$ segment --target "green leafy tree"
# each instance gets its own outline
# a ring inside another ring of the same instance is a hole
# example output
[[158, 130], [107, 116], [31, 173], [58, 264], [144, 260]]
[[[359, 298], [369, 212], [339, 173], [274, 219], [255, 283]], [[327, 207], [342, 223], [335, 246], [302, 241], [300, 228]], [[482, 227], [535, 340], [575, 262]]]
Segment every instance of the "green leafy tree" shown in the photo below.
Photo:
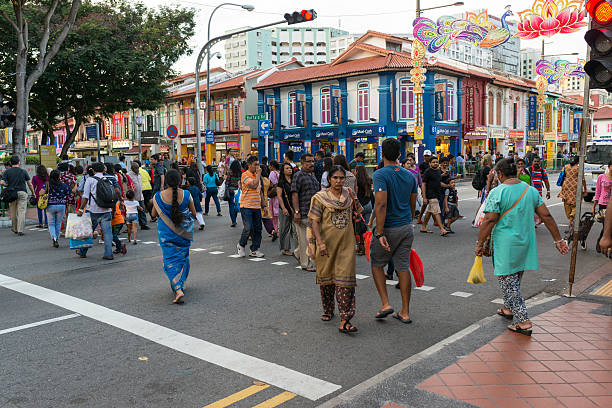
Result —
[[63, 47], [31, 91], [31, 117], [33, 125], [47, 136], [52, 137], [54, 125], [61, 120], [74, 119], [74, 128], [68, 134], [61, 154], [65, 153], [74, 140], [80, 125], [88, 118], [109, 116], [113, 113], [131, 108], [154, 109], [163, 103], [165, 93], [164, 82], [175, 73], [170, 68], [182, 56], [191, 52], [186, 41], [194, 34], [194, 10], [175, 7], [163, 7], [151, 10], [140, 3], [135, 4], [124, 1], [91, 2], [87, 1], [81, 5], [74, 27], [70, 32]]

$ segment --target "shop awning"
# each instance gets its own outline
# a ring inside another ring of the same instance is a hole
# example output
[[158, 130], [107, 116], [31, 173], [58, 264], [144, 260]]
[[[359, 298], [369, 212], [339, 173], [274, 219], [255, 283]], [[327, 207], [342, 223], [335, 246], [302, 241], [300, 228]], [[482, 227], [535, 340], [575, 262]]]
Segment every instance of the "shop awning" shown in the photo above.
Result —
[[[134, 154], [134, 155], [138, 154], [138, 147], [136, 146], [124, 152], [124, 154], [130, 155]], [[146, 151], [150, 150], [150, 146], [141, 146], [141, 153], [145, 153]]]

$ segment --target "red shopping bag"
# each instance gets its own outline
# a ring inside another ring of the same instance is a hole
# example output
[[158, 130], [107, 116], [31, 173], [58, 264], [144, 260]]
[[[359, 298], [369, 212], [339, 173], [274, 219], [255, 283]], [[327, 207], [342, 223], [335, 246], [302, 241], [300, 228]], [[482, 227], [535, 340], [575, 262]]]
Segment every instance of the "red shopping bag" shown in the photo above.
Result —
[[365, 248], [365, 253], [366, 259], [369, 263], [370, 259], [370, 245], [372, 237], [372, 231], [367, 231], [363, 236]]
[[424, 283], [423, 264], [420, 258], [415, 250], [411, 248], [410, 265], [410, 269], [414, 278], [417, 287], [422, 287]]

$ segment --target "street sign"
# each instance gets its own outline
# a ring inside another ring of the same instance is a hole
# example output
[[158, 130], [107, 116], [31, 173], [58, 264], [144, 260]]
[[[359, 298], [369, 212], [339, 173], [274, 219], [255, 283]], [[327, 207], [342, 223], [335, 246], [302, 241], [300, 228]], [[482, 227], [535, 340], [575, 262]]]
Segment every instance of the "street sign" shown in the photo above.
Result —
[[172, 140], [176, 138], [178, 135], [178, 130], [176, 126], [174, 125], [169, 125], [166, 130], [166, 134], [168, 138]]
[[258, 114], [246, 115], [246, 120], [265, 120], [266, 118], [266, 114], [264, 113], [262, 114]]
[[207, 130], [206, 133], [206, 144], [213, 144], [215, 143], [214, 136], [214, 130]]
[[262, 136], [268, 136], [269, 134], [269, 121], [267, 120], [260, 120], [259, 123], [259, 135]]

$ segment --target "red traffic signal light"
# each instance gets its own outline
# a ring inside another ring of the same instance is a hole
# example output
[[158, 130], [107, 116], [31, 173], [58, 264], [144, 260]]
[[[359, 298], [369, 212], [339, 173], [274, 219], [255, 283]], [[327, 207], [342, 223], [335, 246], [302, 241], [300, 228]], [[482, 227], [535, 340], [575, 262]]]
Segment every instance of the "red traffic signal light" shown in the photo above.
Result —
[[288, 24], [295, 24], [314, 20], [317, 16], [316, 12], [312, 9], [307, 10], [302, 10], [301, 12], [285, 13], [284, 17]]
[[599, 24], [603, 25], [607, 25], [612, 23], [612, 1], [608, 0], [589, 0], [586, 5], [586, 9], [594, 20]]

